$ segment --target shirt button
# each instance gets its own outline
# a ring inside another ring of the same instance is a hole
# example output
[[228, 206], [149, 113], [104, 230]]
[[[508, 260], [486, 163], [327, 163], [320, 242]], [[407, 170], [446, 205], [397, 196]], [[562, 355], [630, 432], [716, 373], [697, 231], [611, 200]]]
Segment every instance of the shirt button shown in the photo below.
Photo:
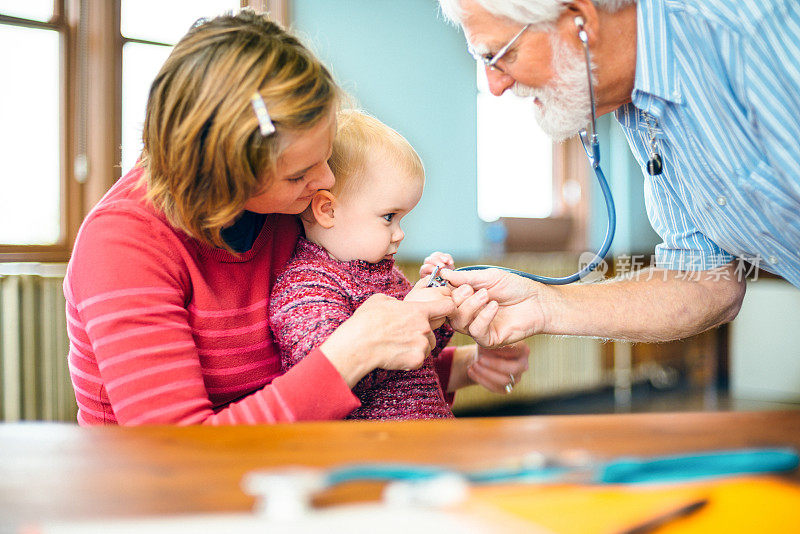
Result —
[[716, 200], [717, 204], [720, 206], [725, 206], [727, 202], [727, 200], [725, 196], [718, 196]]
[[769, 263], [774, 265], [778, 263], [778, 259], [776, 256], [772, 255], [768, 257], [768, 259]]

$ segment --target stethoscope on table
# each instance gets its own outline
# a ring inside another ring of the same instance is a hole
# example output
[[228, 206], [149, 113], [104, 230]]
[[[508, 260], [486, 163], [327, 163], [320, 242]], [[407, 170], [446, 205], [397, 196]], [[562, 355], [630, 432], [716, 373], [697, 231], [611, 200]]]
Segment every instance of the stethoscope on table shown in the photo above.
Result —
[[[537, 275], [501, 266], [483, 265], [476, 265], [461, 267], [455, 270], [460, 271], [480, 270], [492, 268], [496, 268], [539, 282], [552, 285], [564, 285], [580, 280], [591, 272], [603, 261], [609, 250], [614, 236], [616, 224], [616, 215], [614, 201], [608, 183], [600, 166], [600, 150], [596, 126], [596, 103], [591, 71], [591, 57], [588, 42], [588, 36], [584, 27], [584, 20], [580, 17], [575, 17], [575, 23], [579, 30], [578, 36], [584, 47], [587, 70], [587, 75], [591, 106], [591, 134], [587, 133], [586, 129], [581, 130], [579, 135], [585, 152], [594, 172], [605, 199], [608, 218], [608, 222], [605, 237], [602, 245], [591, 261], [584, 267], [572, 275], [557, 278]], [[438, 268], [432, 275], [430, 285], [440, 285], [444, 282], [439, 276], [437, 280]]]
[[428, 506], [451, 504], [462, 500], [471, 485], [516, 484], [563, 484], [618, 485], [667, 484], [720, 479], [735, 476], [780, 474], [794, 472], [800, 464], [798, 452], [791, 448], [755, 448], [749, 449], [705, 451], [652, 457], [624, 457], [605, 462], [593, 460], [588, 452], [574, 451], [563, 458], [548, 456], [536, 452], [526, 455], [515, 462], [486, 469], [466, 470], [437, 465], [409, 463], [357, 463], [325, 469], [300, 467], [249, 472], [243, 483], [245, 491], [257, 498], [257, 507], [269, 515], [278, 516], [293, 508], [306, 510], [310, 505], [314, 493], [346, 483], [371, 481], [389, 483], [384, 492], [384, 500], [409, 503], [422, 503]]

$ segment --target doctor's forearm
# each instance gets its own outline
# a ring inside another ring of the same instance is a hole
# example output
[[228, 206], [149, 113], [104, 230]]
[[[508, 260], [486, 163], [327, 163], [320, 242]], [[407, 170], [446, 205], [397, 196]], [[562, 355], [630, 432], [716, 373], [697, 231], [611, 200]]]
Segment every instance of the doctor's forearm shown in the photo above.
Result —
[[590, 336], [641, 342], [658, 342], [685, 338], [732, 320], [738, 312], [744, 294], [745, 282], [737, 280], [730, 263], [726, 268], [728, 279], [712, 276], [707, 273], [693, 273], [689, 276], [682, 272], [651, 269], [643, 270], [626, 279], [615, 279], [604, 283], [571, 285], [552, 288], [551, 296], [543, 304], [547, 320], [545, 333]]

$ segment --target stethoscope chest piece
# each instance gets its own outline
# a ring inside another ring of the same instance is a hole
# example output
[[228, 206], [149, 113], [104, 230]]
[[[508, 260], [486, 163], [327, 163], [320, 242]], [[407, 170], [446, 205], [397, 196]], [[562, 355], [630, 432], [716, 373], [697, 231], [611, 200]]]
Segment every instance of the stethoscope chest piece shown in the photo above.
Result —
[[654, 153], [648, 161], [646, 165], [647, 171], [651, 176], [656, 176], [661, 174], [663, 169], [663, 163], [660, 154]]
[[646, 165], [646, 169], [650, 176], [655, 176], [660, 175], [663, 170], [663, 162], [658, 149], [658, 145], [653, 118], [646, 112], [643, 113], [649, 137], [649, 152], [651, 156]]

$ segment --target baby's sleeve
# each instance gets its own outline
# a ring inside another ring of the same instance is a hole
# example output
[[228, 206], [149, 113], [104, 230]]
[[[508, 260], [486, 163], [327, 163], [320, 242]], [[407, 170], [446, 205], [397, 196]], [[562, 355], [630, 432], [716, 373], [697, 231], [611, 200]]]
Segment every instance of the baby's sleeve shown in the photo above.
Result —
[[[338, 282], [335, 274], [310, 266], [290, 266], [278, 280], [270, 296], [270, 326], [281, 355], [282, 370], [286, 371], [298, 363], [314, 349], [319, 347], [335, 330], [353, 314], [355, 306], [344, 287]], [[356, 395], [370, 389], [384, 380], [388, 371], [376, 368], [360, 380], [353, 390]]]
[[449, 342], [454, 334], [453, 328], [446, 322], [434, 331], [434, 335], [436, 339], [436, 345], [430, 354], [434, 357], [437, 357]]
[[270, 298], [270, 327], [281, 354], [282, 367], [284, 371], [294, 366], [315, 348], [319, 347], [331, 334], [340, 325], [352, 315], [351, 304], [346, 292], [331, 274], [307, 266], [290, 266], [277, 281]]

